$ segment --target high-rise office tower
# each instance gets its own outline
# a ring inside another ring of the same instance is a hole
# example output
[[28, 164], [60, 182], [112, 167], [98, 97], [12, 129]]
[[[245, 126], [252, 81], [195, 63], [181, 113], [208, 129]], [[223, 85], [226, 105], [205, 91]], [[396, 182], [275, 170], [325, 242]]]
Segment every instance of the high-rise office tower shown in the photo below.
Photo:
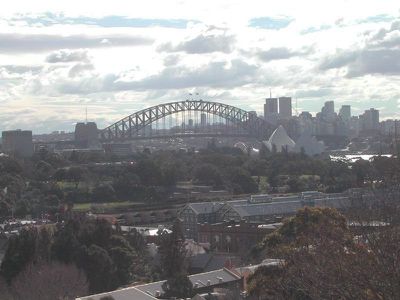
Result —
[[279, 100], [279, 116], [282, 118], [287, 119], [292, 117], [292, 98], [290, 97], [280, 97]]
[[339, 115], [343, 121], [348, 122], [350, 121], [351, 117], [351, 106], [349, 105], [342, 105], [341, 109], [339, 111]]
[[322, 120], [330, 123], [334, 122], [337, 116], [334, 109], [334, 101], [326, 101], [324, 104], [324, 105], [321, 110], [320, 116]]
[[207, 123], [207, 117], [205, 113], [201, 113], [200, 118], [200, 122], [201, 126], [205, 126]]
[[264, 106], [264, 119], [270, 123], [272, 124], [276, 124], [278, 117], [278, 99], [276, 98], [266, 98], [266, 100]]
[[326, 101], [324, 104], [323, 108], [321, 110], [322, 113], [327, 115], [329, 114], [333, 114], [335, 112], [334, 109], [334, 101]]
[[278, 99], [276, 98], [266, 98], [266, 101], [264, 105], [264, 115], [265, 117], [269, 115], [278, 113]]
[[363, 115], [360, 116], [360, 117], [362, 121], [362, 129], [365, 130], [378, 130], [379, 128], [379, 110], [377, 110], [373, 108], [369, 109], [371, 110], [366, 110]]

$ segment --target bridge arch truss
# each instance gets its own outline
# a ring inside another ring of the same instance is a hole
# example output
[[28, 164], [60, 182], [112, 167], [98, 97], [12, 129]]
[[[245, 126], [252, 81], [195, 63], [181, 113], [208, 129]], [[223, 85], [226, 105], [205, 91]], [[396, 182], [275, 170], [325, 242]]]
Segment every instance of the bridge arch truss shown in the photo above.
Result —
[[198, 100], [187, 100], [162, 104], [150, 107], [134, 113], [105, 128], [100, 131], [99, 136], [100, 140], [104, 142], [133, 140], [138, 137], [139, 132], [152, 123], [173, 114], [190, 111], [197, 111], [218, 116], [245, 130], [249, 136], [253, 136], [257, 138], [263, 138], [271, 132], [271, 127], [264, 119], [257, 117], [255, 113], [249, 112], [233, 106], [221, 103]]

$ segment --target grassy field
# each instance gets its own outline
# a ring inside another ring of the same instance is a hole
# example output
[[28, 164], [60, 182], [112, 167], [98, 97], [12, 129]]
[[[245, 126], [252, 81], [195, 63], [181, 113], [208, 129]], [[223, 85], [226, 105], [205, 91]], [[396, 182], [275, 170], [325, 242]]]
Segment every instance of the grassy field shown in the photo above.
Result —
[[82, 212], [87, 211], [91, 211], [101, 213], [120, 211], [133, 208], [133, 207], [141, 205], [141, 203], [136, 203], [125, 201], [123, 202], [119, 202], [97, 203], [80, 203], [74, 204], [73, 210], [76, 211], [80, 211]]

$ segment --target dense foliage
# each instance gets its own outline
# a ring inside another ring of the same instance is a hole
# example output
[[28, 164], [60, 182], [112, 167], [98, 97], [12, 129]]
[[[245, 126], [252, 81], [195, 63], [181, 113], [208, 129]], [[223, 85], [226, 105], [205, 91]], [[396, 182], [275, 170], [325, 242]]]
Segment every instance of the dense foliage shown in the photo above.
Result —
[[[272, 267], [266, 266], [260, 267], [248, 280], [248, 290], [250, 295], [258, 299], [400, 299], [400, 259], [399, 255], [400, 247], [400, 230], [398, 222], [389, 222], [375, 223], [364, 221], [359, 223], [357, 232], [350, 229], [344, 216], [330, 208], [306, 208], [299, 211], [296, 216], [285, 221], [282, 227], [275, 232], [269, 235], [254, 249], [253, 253], [257, 258], [273, 257], [281, 259], [281, 263]], [[392, 208], [392, 212], [398, 211], [396, 203]]]
[[234, 148], [220, 148], [211, 146], [198, 152], [164, 151], [139, 153], [119, 161], [109, 157], [76, 153], [67, 159], [55, 154], [45, 152], [37, 154], [30, 160], [18, 160], [8, 157], [0, 157], [0, 217], [8, 217], [12, 215], [22, 217], [29, 215], [40, 218], [44, 213], [54, 217], [63, 209], [65, 203], [97, 203], [117, 201], [126, 201], [150, 204], [166, 203], [174, 200], [171, 196], [175, 190], [178, 182], [188, 182], [193, 184], [209, 186], [213, 189], [224, 189], [234, 194], [247, 194], [261, 192], [297, 192], [305, 190], [319, 190], [325, 192], [340, 192], [352, 187], [379, 186], [398, 180], [399, 166], [395, 158], [376, 157], [371, 161], [360, 160], [354, 163], [339, 161], [307, 156], [301, 153], [272, 153], [263, 148], [258, 156], [250, 156]]
[[112, 290], [136, 280], [151, 279], [151, 269], [148, 264], [147, 257], [141, 235], [135, 231], [122, 235], [112, 228], [110, 223], [106, 221], [75, 218], [70, 220], [63, 224], [38, 228], [34, 227], [21, 230], [20, 235], [10, 238], [8, 248], [1, 266], [1, 274], [9, 284], [13, 283], [22, 271], [32, 264], [40, 264], [44, 262], [58, 262], [67, 265], [74, 265], [83, 271], [87, 278], [90, 292], [94, 293]]

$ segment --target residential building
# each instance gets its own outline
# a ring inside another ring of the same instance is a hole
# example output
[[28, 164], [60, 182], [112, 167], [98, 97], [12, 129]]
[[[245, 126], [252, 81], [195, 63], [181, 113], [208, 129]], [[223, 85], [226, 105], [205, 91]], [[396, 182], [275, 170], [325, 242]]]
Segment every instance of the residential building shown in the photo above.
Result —
[[78, 122], [75, 127], [74, 138], [75, 136], [75, 142], [76, 142], [78, 146], [87, 148], [95, 146], [97, 146], [98, 140], [98, 131], [97, 126], [95, 122], [89, 122], [85, 123], [81, 122]]
[[[194, 292], [198, 294], [205, 293], [210, 293], [219, 288], [225, 288], [233, 290], [237, 290], [238, 294], [243, 285], [241, 276], [237, 274], [237, 273], [226, 268], [221, 269], [204, 273], [200, 273], [189, 276], [189, 279], [192, 283]], [[158, 298], [162, 298], [163, 292], [162, 286], [165, 281], [159, 281], [157, 282], [132, 287], [153, 297]], [[89, 300], [86, 297], [85, 300]]]
[[78, 300], [100, 300], [104, 299], [125, 300], [131, 299], [140, 300], [156, 300], [157, 298], [153, 296], [134, 287], [127, 287], [129, 288], [125, 288], [109, 292], [77, 298], [75, 299]]
[[8, 131], [2, 131], [2, 152], [24, 158], [31, 157], [33, 154], [32, 131], [26, 130], [12, 130]]
[[387, 120], [380, 122], [380, 129], [382, 134], [392, 136], [398, 135], [399, 132], [396, 132], [400, 129], [396, 123], [398, 123], [397, 120], [390, 119], [388, 120]]
[[199, 243], [206, 243], [210, 245], [210, 249], [216, 252], [222, 252], [242, 254], [247, 253], [249, 249], [249, 246], [254, 245], [261, 241], [265, 236], [280, 227], [281, 223], [270, 224], [256, 223], [251, 223], [243, 221], [237, 222], [228, 221], [227, 222], [212, 224], [203, 224], [199, 225]]

